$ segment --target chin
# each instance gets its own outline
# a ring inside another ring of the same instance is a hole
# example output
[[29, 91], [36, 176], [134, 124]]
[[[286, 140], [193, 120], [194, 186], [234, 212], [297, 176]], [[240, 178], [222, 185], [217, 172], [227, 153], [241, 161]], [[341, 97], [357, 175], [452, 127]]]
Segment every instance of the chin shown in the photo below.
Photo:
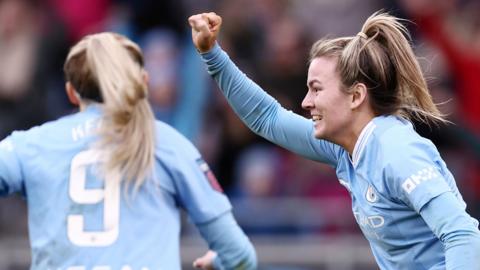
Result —
[[324, 135], [322, 131], [314, 130], [313, 134], [316, 139], [324, 139]]

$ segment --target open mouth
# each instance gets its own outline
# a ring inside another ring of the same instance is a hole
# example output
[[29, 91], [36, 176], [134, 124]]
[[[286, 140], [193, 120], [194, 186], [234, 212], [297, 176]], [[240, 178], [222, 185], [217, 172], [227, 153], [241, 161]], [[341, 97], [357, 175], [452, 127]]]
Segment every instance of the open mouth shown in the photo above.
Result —
[[315, 121], [319, 121], [323, 119], [323, 117], [319, 115], [312, 115], [312, 119], [315, 123]]

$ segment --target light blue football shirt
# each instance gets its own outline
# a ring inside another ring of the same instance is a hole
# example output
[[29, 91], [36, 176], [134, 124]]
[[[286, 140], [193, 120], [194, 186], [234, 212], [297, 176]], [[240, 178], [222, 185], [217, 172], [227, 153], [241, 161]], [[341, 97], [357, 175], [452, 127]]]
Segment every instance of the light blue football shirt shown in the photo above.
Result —
[[116, 269], [127, 270], [180, 269], [179, 243], [180, 227], [180, 208], [184, 208], [194, 223], [204, 224], [230, 211], [232, 207], [225, 195], [218, 191], [209, 169], [194, 146], [174, 129], [161, 122], [156, 122], [155, 178], [146, 181], [135, 197], [125, 198], [122, 189], [112, 187], [96, 177], [94, 164], [99, 162], [98, 154], [88, 148], [95, 139], [95, 130], [101, 115], [100, 107], [91, 105], [86, 110], [23, 132], [15, 132], [0, 143], [0, 196], [18, 192], [27, 198], [30, 241], [32, 250], [32, 260], [31, 269], [52, 270], [101, 270]]
[[[446, 267], [458, 269], [480, 269], [480, 234], [477, 221], [464, 212], [466, 207], [453, 178], [433, 143], [417, 134], [410, 123], [395, 116], [380, 116], [373, 119], [362, 131], [356, 143], [352, 156], [340, 146], [324, 140], [318, 140], [313, 135], [314, 127], [312, 121], [286, 110], [239, 70], [217, 44], [211, 51], [202, 55], [210, 73], [219, 85], [223, 93], [234, 110], [253, 131], [271, 141], [307, 158], [331, 165], [335, 170], [341, 184], [347, 188], [351, 196], [353, 214], [362, 231], [369, 242], [374, 256], [381, 269], [445, 269]], [[447, 263], [445, 253], [449, 254]]]

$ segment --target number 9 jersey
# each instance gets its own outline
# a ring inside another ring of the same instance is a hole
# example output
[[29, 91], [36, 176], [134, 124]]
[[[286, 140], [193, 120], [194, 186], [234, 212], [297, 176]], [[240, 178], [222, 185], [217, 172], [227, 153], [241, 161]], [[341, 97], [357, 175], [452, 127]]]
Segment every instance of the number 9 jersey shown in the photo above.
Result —
[[0, 142], [0, 197], [19, 192], [27, 199], [30, 240], [32, 255], [31, 269], [79, 270], [102, 269], [140, 270], [167, 269], [180, 269], [179, 240], [181, 222], [179, 209], [184, 208], [195, 224], [202, 224], [213, 220], [231, 210], [231, 205], [219, 186], [215, 178], [195, 147], [185, 138], [167, 124], [156, 121], [156, 143], [154, 173], [139, 189], [135, 195], [125, 196], [124, 187], [111, 184], [122, 176], [114, 172], [104, 172], [106, 181], [98, 176], [97, 165], [102, 162], [102, 154], [93, 147], [96, 139], [96, 127], [101, 124], [101, 108], [92, 104], [86, 110], [28, 130], [14, 133]]

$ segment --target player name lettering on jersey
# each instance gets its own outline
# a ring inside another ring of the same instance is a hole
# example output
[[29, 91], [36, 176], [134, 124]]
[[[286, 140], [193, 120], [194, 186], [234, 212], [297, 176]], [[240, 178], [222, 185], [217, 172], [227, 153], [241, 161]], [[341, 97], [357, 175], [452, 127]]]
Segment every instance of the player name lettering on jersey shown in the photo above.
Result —
[[83, 123], [78, 125], [75, 127], [73, 127], [71, 132], [73, 141], [78, 141], [76, 140], [82, 139], [90, 135], [96, 130], [98, 129], [101, 123], [101, 121], [97, 119], [89, 119]]
[[438, 174], [433, 166], [426, 168], [419, 171], [415, 173], [409, 177], [403, 182], [402, 187], [405, 191], [408, 195], [409, 194], [419, 185], [424, 182], [432, 179], [439, 176], [438, 175]]
[[0, 141], [0, 149], [6, 150], [7, 151], [12, 152], [14, 148], [13, 143], [8, 139], [4, 139], [6, 140]]

